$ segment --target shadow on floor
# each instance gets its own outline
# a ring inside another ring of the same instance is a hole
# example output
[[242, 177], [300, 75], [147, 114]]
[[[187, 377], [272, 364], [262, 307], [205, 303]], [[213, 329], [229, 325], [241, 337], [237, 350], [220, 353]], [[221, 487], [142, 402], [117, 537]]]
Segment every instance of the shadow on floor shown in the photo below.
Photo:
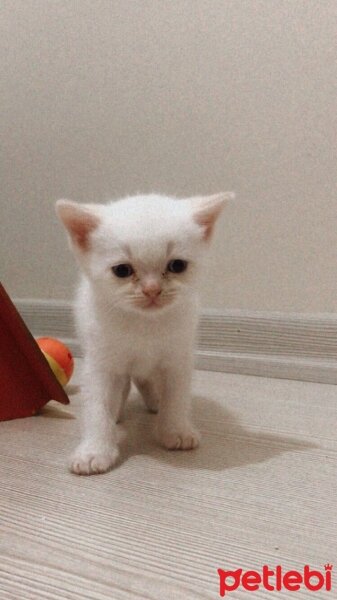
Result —
[[297, 452], [317, 448], [315, 444], [284, 435], [268, 434], [262, 432], [256, 433], [244, 428], [239, 422], [236, 416], [213, 400], [203, 397], [195, 397], [193, 401], [194, 405], [194, 422], [202, 434], [201, 446], [195, 451], [168, 451], [159, 447], [155, 440], [155, 427], [156, 415], [149, 414], [139, 399], [132, 402], [126, 412], [126, 418], [122, 426], [126, 434], [121, 443], [121, 463], [136, 455], [146, 455], [176, 467], [221, 471], [227, 469], [267, 461], [286, 452]]
[[63, 409], [58, 405], [54, 404], [48, 404], [43, 407], [37, 414], [36, 416], [43, 416], [44, 418], [63, 419], [75, 419], [76, 417], [71, 413]]

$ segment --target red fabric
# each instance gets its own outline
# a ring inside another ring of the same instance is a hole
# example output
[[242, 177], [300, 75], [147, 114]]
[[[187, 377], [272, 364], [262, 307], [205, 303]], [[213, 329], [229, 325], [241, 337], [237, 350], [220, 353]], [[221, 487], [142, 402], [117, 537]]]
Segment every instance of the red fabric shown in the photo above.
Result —
[[1, 283], [0, 284], [0, 421], [33, 415], [51, 399], [58, 401], [64, 404], [68, 404], [69, 400], [64, 390], [55, 377], [42, 353]]

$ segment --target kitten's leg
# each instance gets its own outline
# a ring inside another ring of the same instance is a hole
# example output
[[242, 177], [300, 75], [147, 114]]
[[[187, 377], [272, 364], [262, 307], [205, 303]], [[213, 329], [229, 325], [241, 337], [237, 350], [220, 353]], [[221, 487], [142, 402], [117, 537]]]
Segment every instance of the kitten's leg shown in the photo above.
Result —
[[117, 417], [116, 422], [119, 423], [123, 421], [124, 420], [125, 412], [125, 407], [126, 401], [128, 397], [131, 385], [131, 381], [130, 377], [126, 377], [125, 380], [124, 387], [122, 391], [122, 396], [121, 403], [119, 408]]
[[191, 406], [190, 391], [192, 368], [191, 364], [186, 361], [177, 359], [177, 365], [165, 368], [162, 372], [163, 376], [164, 392], [160, 403], [158, 419], [158, 429], [157, 431], [158, 439], [163, 446], [171, 450], [188, 450], [198, 447], [200, 437], [198, 433], [191, 424], [190, 417], [190, 410]]
[[141, 394], [149, 412], [154, 413], [158, 412], [160, 397], [160, 384], [159, 377], [149, 380], [135, 379], [135, 383], [138, 389]]
[[87, 361], [84, 371], [82, 391], [84, 396], [82, 431], [82, 440], [71, 457], [70, 466], [71, 471], [77, 474], [84, 474], [88, 475], [108, 471], [115, 463], [119, 454], [117, 443], [117, 434], [115, 425], [122, 398], [122, 394], [125, 384], [125, 378], [113, 377], [109, 371], [97, 371], [97, 366]]

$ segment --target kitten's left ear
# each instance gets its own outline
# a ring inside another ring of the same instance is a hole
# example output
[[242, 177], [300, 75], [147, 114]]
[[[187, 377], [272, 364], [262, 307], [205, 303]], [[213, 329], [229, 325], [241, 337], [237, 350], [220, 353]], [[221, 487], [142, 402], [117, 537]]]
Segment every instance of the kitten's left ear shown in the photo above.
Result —
[[221, 212], [227, 200], [234, 199], [235, 195], [233, 192], [224, 192], [197, 199], [193, 201], [194, 206], [193, 217], [194, 221], [203, 228], [204, 234], [202, 239], [206, 240], [210, 239], [214, 228], [215, 223]]

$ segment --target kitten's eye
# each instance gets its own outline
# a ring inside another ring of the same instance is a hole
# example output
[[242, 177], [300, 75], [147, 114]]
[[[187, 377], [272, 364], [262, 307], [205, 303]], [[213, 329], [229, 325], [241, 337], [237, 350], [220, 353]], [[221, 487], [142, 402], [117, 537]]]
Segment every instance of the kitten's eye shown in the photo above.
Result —
[[166, 269], [172, 273], [181, 273], [186, 270], [188, 265], [187, 261], [180, 259], [174, 259], [169, 262]]
[[129, 264], [118, 264], [120, 265], [113, 266], [112, 269], [113, 272], [117, 277], [122, 278], [130, 277], [134, 272], [133, 267]]

